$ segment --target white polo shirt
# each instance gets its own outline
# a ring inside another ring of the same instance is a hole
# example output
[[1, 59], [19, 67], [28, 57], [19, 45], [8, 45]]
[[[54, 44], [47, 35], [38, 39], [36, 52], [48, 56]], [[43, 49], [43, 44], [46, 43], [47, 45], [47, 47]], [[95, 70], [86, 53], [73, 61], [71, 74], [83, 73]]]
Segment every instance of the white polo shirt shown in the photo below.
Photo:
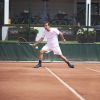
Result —
[[54, 47], [59, 46], [58, 40], [58, 36], [60, 32], [58, 29], [50, 28], [50, 31], [44, 30], [42, 36], [42, 38], [45, 38], [46, 36], [47, 41], [47, 45], [50, 47]]

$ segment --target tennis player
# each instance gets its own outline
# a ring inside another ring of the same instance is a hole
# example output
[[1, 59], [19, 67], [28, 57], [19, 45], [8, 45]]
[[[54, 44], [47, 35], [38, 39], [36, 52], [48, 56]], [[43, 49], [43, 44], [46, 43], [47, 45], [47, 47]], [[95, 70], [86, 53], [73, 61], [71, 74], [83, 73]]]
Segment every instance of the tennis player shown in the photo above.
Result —
[[44, 31], [41, 37], [36, 43], [35, 45], [36, 45], [41, 42], [42, 42], [45, 36], [47, 39], [47, 44], [44, 46], [43, 47], [40, 51], [39, 54], [38, 58], [39, 60], [38, 64], [33, 68], [37, 68], [42, 67], [43, 54], [46, 53], [53, 51], [54, 55], [55, 55], [59, 58], [63, 60], [69, 67], [70, 68], [74, 68], [74, 64], [73, 66], [64, 55], [63, 55], [59, 45], [58, 38], [58, 36], [59, 34], [62, 40], [62, 41], [66, 41], [65, 40], [62, 33], [57, 29], [51, 28], [49, 24], [49, 22], [45, 22], [44, 25]]

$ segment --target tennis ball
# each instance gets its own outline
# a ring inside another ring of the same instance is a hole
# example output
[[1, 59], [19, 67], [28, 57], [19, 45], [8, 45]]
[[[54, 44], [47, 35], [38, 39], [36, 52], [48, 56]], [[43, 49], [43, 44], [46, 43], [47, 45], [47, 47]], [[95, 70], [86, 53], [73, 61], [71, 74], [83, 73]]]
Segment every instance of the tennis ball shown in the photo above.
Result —
[[36, 46], [35, 49], [38, 49], [38, 46]]

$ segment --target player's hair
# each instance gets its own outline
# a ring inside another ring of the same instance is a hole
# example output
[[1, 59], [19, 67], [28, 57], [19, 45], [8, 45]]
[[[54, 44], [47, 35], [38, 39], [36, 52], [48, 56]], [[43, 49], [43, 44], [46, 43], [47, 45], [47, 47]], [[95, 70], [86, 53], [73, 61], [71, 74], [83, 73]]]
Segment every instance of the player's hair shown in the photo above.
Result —
[[49, 27], [50, 25], [49, 21], [45, 21], [43, 24], [43, 26], [48, 23]]

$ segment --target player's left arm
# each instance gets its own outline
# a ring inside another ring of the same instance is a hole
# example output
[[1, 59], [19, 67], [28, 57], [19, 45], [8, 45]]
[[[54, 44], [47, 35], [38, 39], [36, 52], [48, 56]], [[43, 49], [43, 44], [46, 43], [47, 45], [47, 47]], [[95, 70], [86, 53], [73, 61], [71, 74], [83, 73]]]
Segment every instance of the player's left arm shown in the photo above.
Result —
[[63, 42], [67, 40], [64, 39], [64, 36], [62, 32], [60, 32], [59, 35], [61, 39]]

